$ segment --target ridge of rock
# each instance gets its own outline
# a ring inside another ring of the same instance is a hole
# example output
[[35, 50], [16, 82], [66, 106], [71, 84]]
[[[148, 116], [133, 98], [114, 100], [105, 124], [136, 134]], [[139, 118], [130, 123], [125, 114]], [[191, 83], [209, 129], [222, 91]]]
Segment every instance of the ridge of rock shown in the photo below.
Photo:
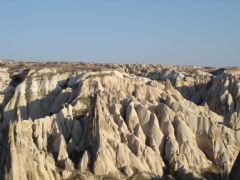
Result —
[[1, 61], [0, 96], [0, 179], [27, 179], [82, 179], [111, 177], [117, 179], [149, 179], [153, 178], [166, 179], [211, 179], [227, 179], [240, 149], [239, 114], [240, 98], [240, 70], [235, 68], [218, 70], [213, 68], [154, 65], [126, 65], [71, 63], [39, 63], [37, 67], [35, 62], [23, 63], [11, 61]]

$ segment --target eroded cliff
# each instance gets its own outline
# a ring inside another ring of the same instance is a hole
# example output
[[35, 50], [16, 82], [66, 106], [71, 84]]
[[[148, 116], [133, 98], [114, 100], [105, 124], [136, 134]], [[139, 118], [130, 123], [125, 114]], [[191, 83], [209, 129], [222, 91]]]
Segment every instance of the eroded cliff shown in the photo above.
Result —
[[197, 67], [188, 67], [153, 65], [125, 65], [70, 63], [23, 63], [11, 61], [0, 61], [0, 70], [0, 104], [1, 119], [0, 128], [0, 179], [85, 179], [89, 178], [130, 179], [149, 179], [153, 178], [166, 179], [227, 179], [240, 148], [240, 80], [240, 70], [236, 68], [220, 69]]

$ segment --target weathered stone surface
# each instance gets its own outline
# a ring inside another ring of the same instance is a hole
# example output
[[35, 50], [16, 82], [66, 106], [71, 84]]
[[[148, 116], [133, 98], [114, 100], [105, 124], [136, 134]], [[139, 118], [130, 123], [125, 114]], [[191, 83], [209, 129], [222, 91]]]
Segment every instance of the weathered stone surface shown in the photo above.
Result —
[[134, 179], [148, 179], [155, 178], [182, 179], [227, 178], [230, 171], [240, 149], [240, 115], [240, 84], [240, 69], [230, 69], [219, 71], [213, 68], [189, 67], [150, 65], [107, 65], [75, 63], [71, 64], [63, 63], [52, 64], [48, 63], [25, 63], [20, 69], [17, 62], [8, 62], [1, 61], [0, 92], [0, 179], [51, 179], [80, 179], [110, 177], [118, 179], [125, 179], [130, 177]]
[[134, 174], [133, 173], [132, 169], [128, 166], [124, 166], [123, 169], [124, 174], [128, 177], [130, 177]]

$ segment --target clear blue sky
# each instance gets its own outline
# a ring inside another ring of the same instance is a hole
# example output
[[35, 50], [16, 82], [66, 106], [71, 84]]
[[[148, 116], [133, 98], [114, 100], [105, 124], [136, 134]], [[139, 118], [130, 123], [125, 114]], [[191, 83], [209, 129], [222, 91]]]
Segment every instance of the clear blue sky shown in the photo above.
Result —
[[212, 66], [240, 66], [240, 0], [234, 0], [156, 0], [88, 0], [84, 1], [70, 0], [34, 0], [30, 1], [24, 0], [0, 0], [0, 58], [16, 59], [21, 60], [61, 60], [95, 62], [128, 63], [143, 63], [176, 64], [184, 65], [188, 64]]

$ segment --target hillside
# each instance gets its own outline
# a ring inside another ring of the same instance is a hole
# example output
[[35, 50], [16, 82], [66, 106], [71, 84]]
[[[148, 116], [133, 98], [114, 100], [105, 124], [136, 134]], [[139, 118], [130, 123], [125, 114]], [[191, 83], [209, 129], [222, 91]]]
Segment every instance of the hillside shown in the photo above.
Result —
[[227, 179], [240, 150], [240, 68], [222, 68], [183, 66], [132, 64], [107, 64], [52, 62], [32, 62], [0, 61], [0, 179], [28, 180], [83, 179], [93, 178], [100, 179]]

